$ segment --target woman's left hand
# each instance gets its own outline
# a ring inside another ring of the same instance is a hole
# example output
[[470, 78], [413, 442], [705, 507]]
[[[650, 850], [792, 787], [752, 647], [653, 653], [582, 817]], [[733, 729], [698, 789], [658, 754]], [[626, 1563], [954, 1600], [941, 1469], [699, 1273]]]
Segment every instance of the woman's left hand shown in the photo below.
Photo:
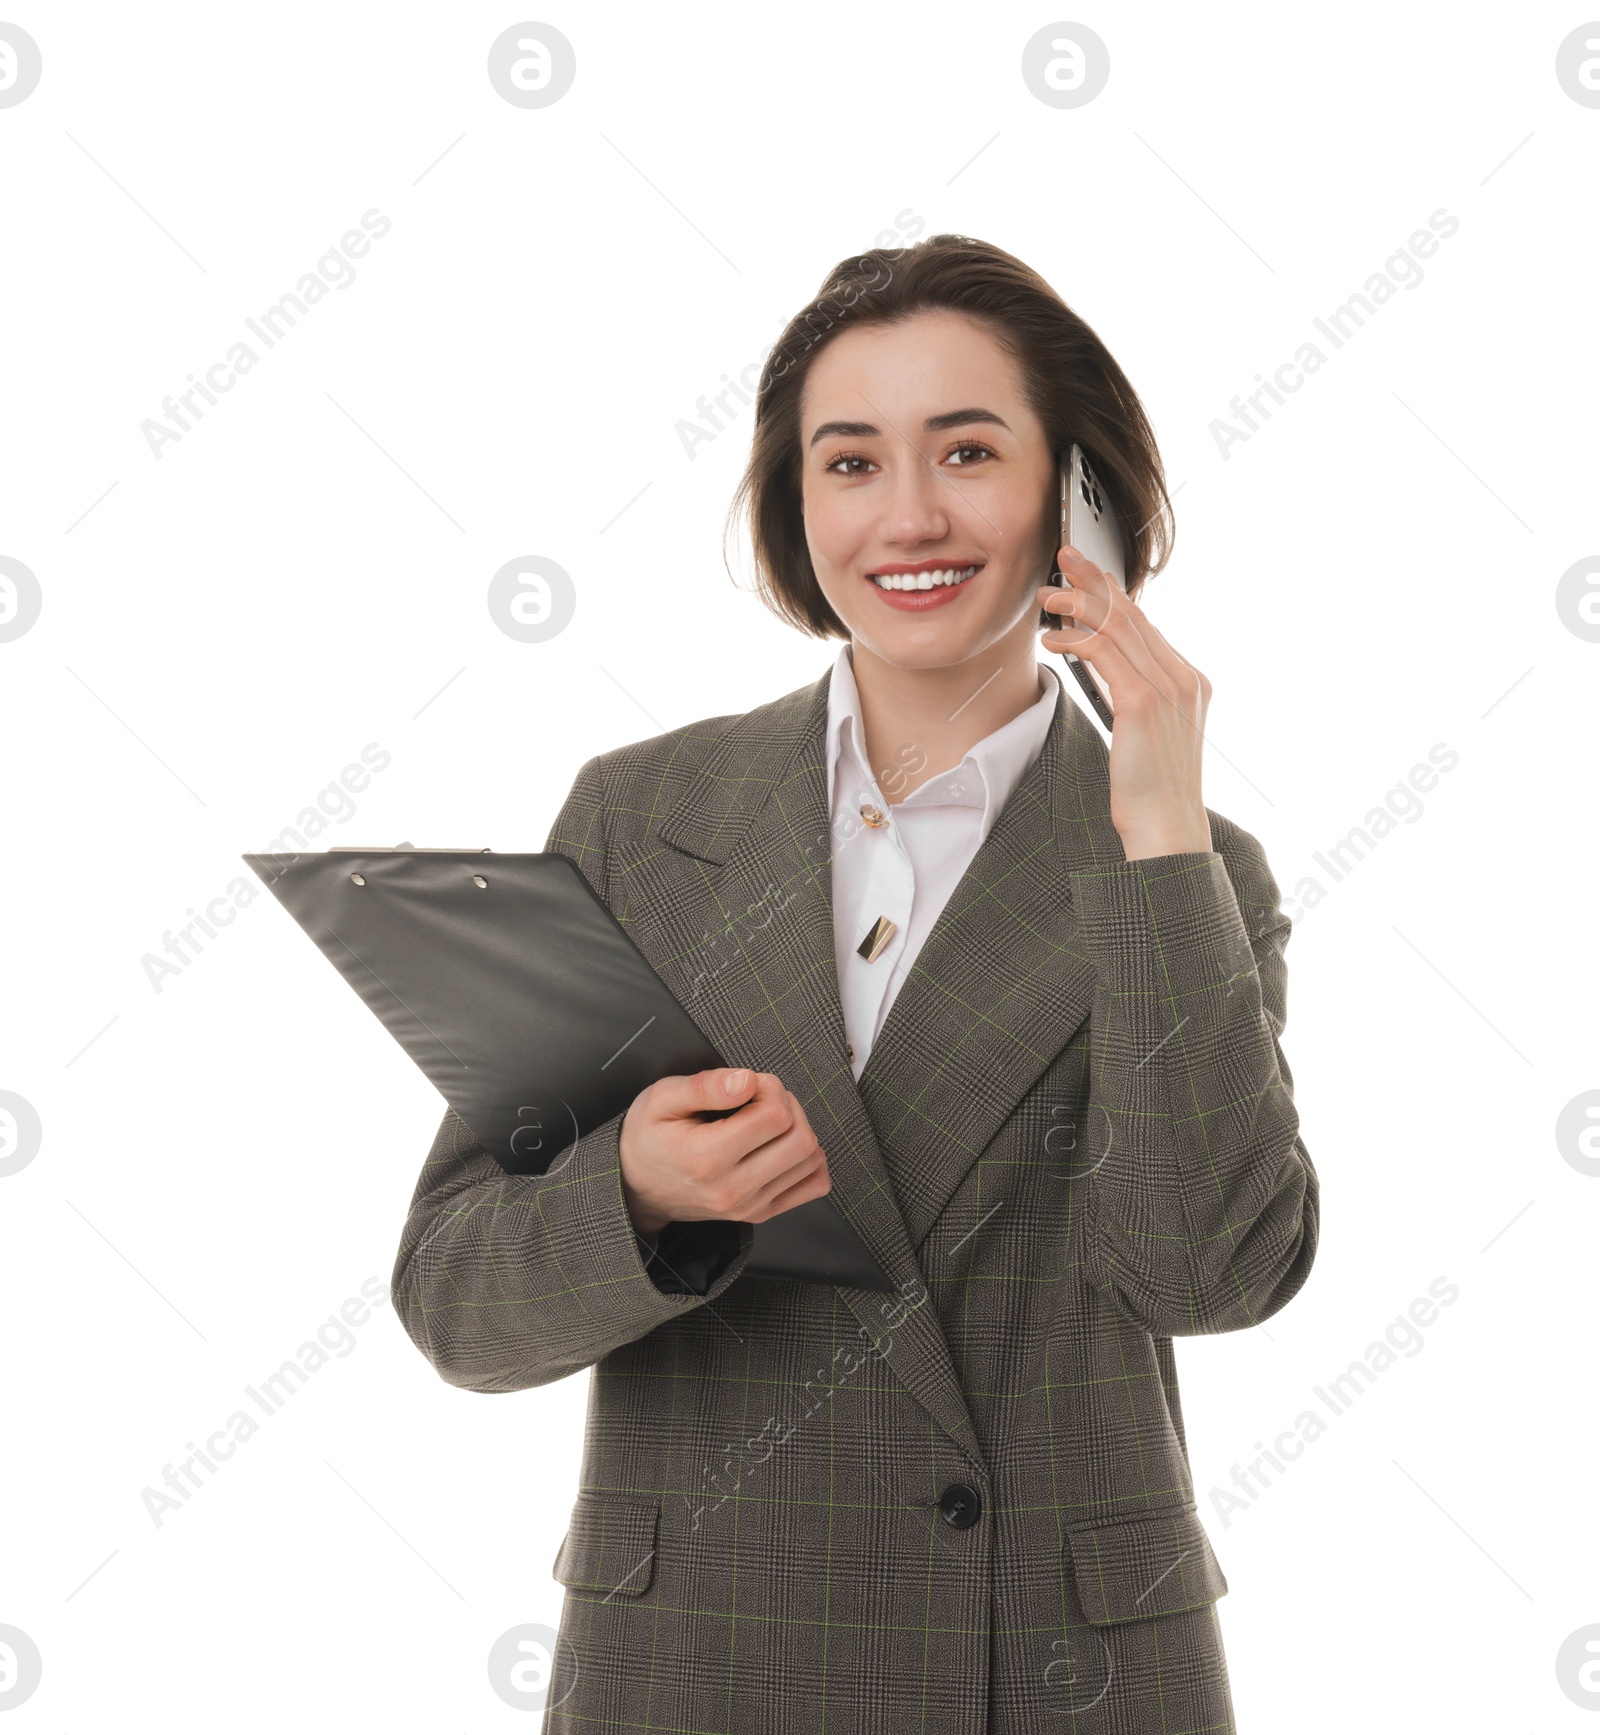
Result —
[[1059, 568], [1066, 582], [1062, 587], [1042, 586], [1038, 594], [1041, 607], [1062, 617], [1063, 626], [1044, 630], [1040, 642], [1045, 651], [1071, 652], [1093, 668], [1110, 692], [1110, 706], [1115, 719], [1109, 759], [1110, 815], [1129, 861], [1157, 855], [1212, 851], [1213, 845], [1200, 787], [1204, 725], [1212, 689], [1208, 678], [1173, 649], [1140, 608], [1105, 573], [1069, 546], [1059, 550]]

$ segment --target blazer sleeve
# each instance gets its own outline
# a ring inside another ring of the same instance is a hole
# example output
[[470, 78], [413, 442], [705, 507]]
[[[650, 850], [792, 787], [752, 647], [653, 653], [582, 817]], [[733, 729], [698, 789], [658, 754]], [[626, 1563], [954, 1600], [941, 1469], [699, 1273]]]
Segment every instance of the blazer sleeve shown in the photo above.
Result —
[[[590, 1365], [691, 1307], [715, 1299], [741, 1272], [755, 1233], [749, 1225], [734, 1223], [669, 1224], [651, 1250], [635, 1233], [623, 1193], [619, 1148], [621, 1113], [576, 1141], [543, 1176], [513, 1176], [502, 1170], [453, 1110], [443, 1118], [416, 1185], [392, 1276], [391, 1293], [405, 1331], [446, 1382], [466, 1389], [497, 1394], [547, 1384]], [[605, 792], [600, 761], [586, 761], [545, 845], [570, 856], [608, 905]]]
[[1128, 861], [1071, 875], [1082, 937], [1095, 970], [1088, 1103], [1088, 1263], [1091, 1281], [1154, 1334], [1188, 1335], [1239, 1330], [1272, 1316], [1294, 1296], [1310, 1273], [1318, 1238], [1319, 1181], [1299, 1132], [1290, 1071], [1278, 1042], [1286, 1021], [1285, 947], [1292, 927], [1258, 840], [1219, 815], [1210, 814], [1215, 850]]

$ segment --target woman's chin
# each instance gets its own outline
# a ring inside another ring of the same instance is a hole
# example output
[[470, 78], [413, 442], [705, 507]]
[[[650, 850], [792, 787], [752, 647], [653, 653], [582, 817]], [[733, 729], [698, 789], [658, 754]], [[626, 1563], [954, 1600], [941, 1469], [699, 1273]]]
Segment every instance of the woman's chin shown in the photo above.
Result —
[[845, 622], [851, 627], [853, 641], [885, 665], [908, 670], [931, 670], [958, 667], [988, 649], [1000, 635], [998, 631], [973, 631], [969, 622], [959, 630], [932, 617], [919, 621], [913, 617], [885, 628], [883, 622]]
[[1003, 639], [1022, 643], [1020, 623], [1025, 615], [1031, 623], [1039, 612], [1030, 592], [1024, 609], [995, 610], [954, 605], [921, 612], [909, 612], [883, 606], [870, 599], [864, 609], [859, 601], [847, 611], [830, 598], [834, 611], [849, 632], [852, 641], [884, 664], [907, 669], [936, 669], [964, 664], [994, 648]]

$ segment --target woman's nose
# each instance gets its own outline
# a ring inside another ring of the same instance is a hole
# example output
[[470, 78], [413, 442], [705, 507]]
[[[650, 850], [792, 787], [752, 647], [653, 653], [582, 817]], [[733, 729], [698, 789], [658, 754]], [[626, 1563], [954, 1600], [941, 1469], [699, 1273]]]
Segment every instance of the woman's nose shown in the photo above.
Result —
[[947, 502], [941, 497], [945, 486], [930, 461], [909, 442], [902, 442], [900, 460], [893, 478], [888, 501], [889, 520], [885, 527], [886, 540], [899, 543], [918, 542], [938, 538], [947, 533], [949, 525]]

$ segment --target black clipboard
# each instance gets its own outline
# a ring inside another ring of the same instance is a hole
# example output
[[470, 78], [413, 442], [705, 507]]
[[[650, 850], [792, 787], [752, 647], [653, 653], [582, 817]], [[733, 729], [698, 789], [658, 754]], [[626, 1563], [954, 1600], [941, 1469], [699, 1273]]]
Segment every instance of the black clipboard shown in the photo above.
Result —
[[[507, 1173], [543, 1175], [577, 1139], [623, 1111], [641, 1090], [661, 1077], [728, 1065], [679, 1003], [572, 860], [559, 852], [512, 854], [403, 847], [392, 849], [339, 848], [288, 855], [246, 854], [241, 857], [304, 930]], [[827, 1194], [757, 1225], [747, 1271], [760, 1275], [886, 1291], [894, 1284]]]

